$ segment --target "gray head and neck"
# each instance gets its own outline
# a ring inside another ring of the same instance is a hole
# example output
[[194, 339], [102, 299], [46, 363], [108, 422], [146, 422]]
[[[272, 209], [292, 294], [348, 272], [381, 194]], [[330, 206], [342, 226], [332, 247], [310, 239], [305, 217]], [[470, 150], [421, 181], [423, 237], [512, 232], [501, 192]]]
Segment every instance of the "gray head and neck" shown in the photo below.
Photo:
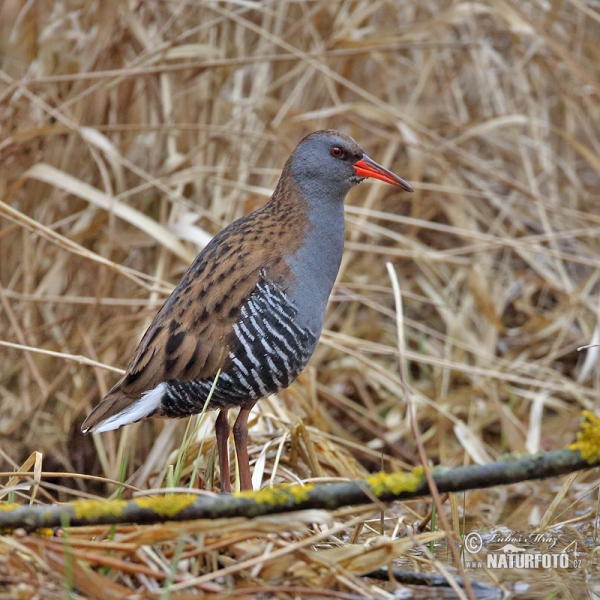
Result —
[[403, 188], [412, 191], [408, 184], [367, 157], [360, 146], [349, 136], [333, 130], [323, 130], [310, 134], [300, 142], [285, 166], [280, 185], [293, 186], [293, 193], [305, 203], [308, 221], [306, 236], [296, 253], [285, 257], [294, 277], [288, 293], [291, 300], [298, 310], [298, 319], [318, 337], [322, 328], [327, 302], [338, 272], [342, 257], [345, 237], [344, 200], [350, 189], [368, 177], [374, 177]]
[[[334, 131], [320, 131], [303, 138], [289, 160], [289, 174], [301, 198], [306, 202], [308, 222], [306, 239], [295, 254], [286, 259], [295, 277], [291, 290], [290, 299], [298, 310], [298, 317], [318, 337], [322, 329], [327, 302], [339, 270], [343, 252], [345, 236], [344, 201], [349, 190], [361, 181], [351, 164], [362, 158], [363, 152], [359, 145], [349, 137]], [[343, 152], [344, 159], [331, 155], [336, 147]]]

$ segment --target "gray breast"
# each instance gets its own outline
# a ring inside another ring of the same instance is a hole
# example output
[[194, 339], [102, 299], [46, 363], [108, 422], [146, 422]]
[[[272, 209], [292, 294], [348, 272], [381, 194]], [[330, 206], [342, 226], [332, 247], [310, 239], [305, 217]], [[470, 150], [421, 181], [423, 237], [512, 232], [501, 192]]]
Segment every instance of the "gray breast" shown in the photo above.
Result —
[[303, 244], [294, 254], [284, 257], [294, 276], [288, 290], [290, 302], [295, 306], [298, 312], [296, 319], [299, 325], [312, 331], [318, 339], [322, 329], [328, 300], [338, 273], [343, 253], [345, 236], [344, 208], [342, 202], [326, 202], [325, 204], [311, 207], [308, 213], [309, 219], [309, 228]]

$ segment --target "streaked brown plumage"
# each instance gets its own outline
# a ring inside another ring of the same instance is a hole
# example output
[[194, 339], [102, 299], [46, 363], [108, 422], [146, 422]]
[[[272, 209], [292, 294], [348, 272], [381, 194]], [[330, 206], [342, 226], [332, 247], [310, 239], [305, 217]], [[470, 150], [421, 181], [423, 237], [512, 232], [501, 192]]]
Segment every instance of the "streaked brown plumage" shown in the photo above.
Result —
[[[84, 425], [92, 427], [109, 415], [115, 414], [146, 391], [167, 380], [191, 381], [215, 377], [219, 368], [225, 372], [230, 364], [229, 348], [235, 344], [233, 325], [240, 317], [241, 307], [255, 289], [263, 268], [271, 281], [280, 282], [292, 276], [278, 247], [286, 247], [293, 253], [302, 239], [302, 232], [307, 225], [306, 212], [302, 207], [302, 202], [291, 190], [287, 189], [280, 194], [280, 203], [266, 205], [233, 224], [215, 236], [199, 256], [157, 314], [141, 341], [124, 377], [113, 387]], [[278, 226], [283, 214], [290, 225], [287, 231]], [[260, 252], [253, 250], [252, 243], [261, 245]], [[160, 411], [151, 416], [164, 416]]]
[[84, 422], [83, 431], [104, 431], [151, 416], [180, 417], [201, 412], [210, 386], [220, 371], [215, 392], [208, 408], [221, 410], [216, 426], [221, 472], [221, 491], [230, 491], [227, 445], [228, 434], [227, 409], [234, 406], [242, 408], [233, 432], [240, 465], [241, 489], [252, 488], [246, 446], [248, 415], [256, 400], [288, 386], [305, 366], [319, 337], [327, 299], [337, 272], [343, 246], [343, 200], [348, 190], [366, 177], [375, 177], [408, 190], [410, 186], [366, 157], [356, 142], [342, 134], [329, 130], [312, 134], [303, 140], [287, 162], [271, 199], [266, 205], [233, 223], [212, 239], [198, 256], [179, 284], [161, 308], [143, 337], [125, 374]]

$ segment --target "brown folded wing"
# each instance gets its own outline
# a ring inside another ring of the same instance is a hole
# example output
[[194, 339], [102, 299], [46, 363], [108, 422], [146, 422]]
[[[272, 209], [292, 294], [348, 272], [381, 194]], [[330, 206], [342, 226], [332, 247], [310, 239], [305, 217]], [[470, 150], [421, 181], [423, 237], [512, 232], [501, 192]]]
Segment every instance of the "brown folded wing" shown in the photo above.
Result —
[[[229, 365], [229, 350], [235, 340], [233, 325], [239, 319], [242, 307], [252, 294], [259, 280], [261, 270], [257, 260], [239, 247], [231, 250], [216, 261], [208, 245], [205, 252], [201, 253], [183, 279], [159, 311], [143, 337], [123, 377], [110, 391], [84, 422], [82, 429], [86, 431], [108, 418], [121, 412], [141, 397], [143, 393], [153, 389], [162, 382], [170, 380], [187, 381], [200, 380], [215, 377], [219, 369], [226, 370]], [[218, 272], [213, 265], [219, 265]]]

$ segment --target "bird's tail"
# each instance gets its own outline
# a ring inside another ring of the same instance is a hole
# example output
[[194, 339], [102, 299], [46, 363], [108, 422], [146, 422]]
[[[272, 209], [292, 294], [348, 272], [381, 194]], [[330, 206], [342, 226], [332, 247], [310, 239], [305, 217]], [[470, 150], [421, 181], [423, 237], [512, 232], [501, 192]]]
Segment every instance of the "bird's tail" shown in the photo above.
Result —
[[119, 381], [86, 419], [81, 428], [83, 433], [98, 433], [113, 430], [125, 425], [136, 422], [154, 415], [160, 407], [166, 388], [166, 384], [162, 383], [153, 389], [146, 392], [138, 398], [133, 398], [124, 394]]

